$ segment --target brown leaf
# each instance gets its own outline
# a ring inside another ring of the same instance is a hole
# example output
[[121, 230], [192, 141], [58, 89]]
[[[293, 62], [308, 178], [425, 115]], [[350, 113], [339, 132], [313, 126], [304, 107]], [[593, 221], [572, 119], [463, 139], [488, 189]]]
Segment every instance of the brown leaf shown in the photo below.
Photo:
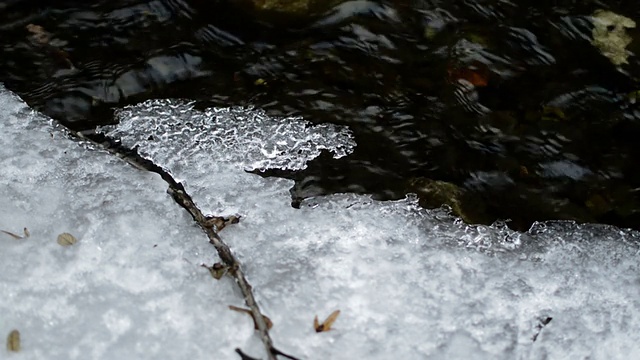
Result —
[[50, 40], [50, 34], [41, 26], [33, 24], [30, 24], [26, 25], [27, 32], [28, 30], [32, 35], [32, 39], [36, 42], [40, 44], [48, 44]]
[[47, 32], [41, 25], [29, 24], [25, 27], [30, 34], [29, 38], [33, 44], [47, 51], [48, 55], [50, 55], [57, 64], [68, 69], [76, 69], [71, 61], [69, 54], [63, 50], [50, 44], [52, 37], [51, 33]]
[[209, 270], [210, 274], [217, 280], [219, 280], [232, 268], [228, 266], [221, 263], [215, 263], [210, 267], [204, 264], [200, 266], [204, 267]]
[[19, 331], [14, 329], [9, 334], [7, 338], [7, 350], [11, 352], [19, 352], [21, 347], [20, 340], [20, 335]]
[[214, 228], [214, 230], [221, 230], [225, 225], [225, 221], [223, 217], [213, 216], [208, 216], [203, 223], [203, 226], [207, 227]]
[[227, 217], [211, 216], [207, 216], [203, 222], [203, 226], [213, 228], [213, 230], [218, 231], [222, 230], [225, 227], [230, 224], [235, 224], [239, 222], [240, 216], [231, 215]]
[[332, 312], [322, 324], [319, 324], [317, 315], [315, 316], [314, 321], [314, 328], [316, 332], [323, 332], [331, 330], [331, 327], [336, 320], [340, 313], [340, 310], [335, 310], [337, 311]]
[[490, 77], [490, 72], [487, 65], [483, 64], [479, 62], [474, 62], [474, 63], [463, 67], [451, 66], [448, 69], [448, 75], [450, 81], [454, 81], [462, 79], [467, 81], [476, 87], [484, 87], [488, 85], [489, 75]]
[[[239, 312], [245, 313], [250, 315], [254, 321], [254, 329], [258, 330], [258, 326], [252, 313], [251, 310], [237, 307], [232, 305], [229, 305], [229, 309]], [[267, 329], [271, 329], [273, 325], [272, 321], [266, 316], [264, 314], [263, 317], [265, 323], [267, 327]]]
[[72, 235], [68, 233], [61, 233], [57, 238], [57, 243], [62, 246], [70, 246], [75, 244], [78, 240]]
[[[23, 236], [18, 235], [8, 231], [2, 230], [0, 230], [0, 232], [4, 233], [14, 238], [15, 239], [23, 239]], [[28, 236], [28, 231], [24, 234]]]

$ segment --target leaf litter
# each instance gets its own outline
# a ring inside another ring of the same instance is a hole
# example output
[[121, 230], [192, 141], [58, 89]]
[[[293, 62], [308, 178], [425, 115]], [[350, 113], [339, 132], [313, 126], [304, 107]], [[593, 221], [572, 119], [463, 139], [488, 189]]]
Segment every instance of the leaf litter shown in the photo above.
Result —
[[30, 234], [29, 230], [25, 227], [24, 227], [22, 236], [8, 231], [2, 230], [0, 230], [0, 232], [10, 236], [15, 239], [24, 239], [29, 237], [30, 235]]
[[314, 328], [316, 332], [323, 332], [330, 331], [333, 324], [336, 320], [340, 313], [340, 310], [336, 310], [330, 314], [323, 323], [319, 323], [317, 315], [315, 316], [314, 321]]

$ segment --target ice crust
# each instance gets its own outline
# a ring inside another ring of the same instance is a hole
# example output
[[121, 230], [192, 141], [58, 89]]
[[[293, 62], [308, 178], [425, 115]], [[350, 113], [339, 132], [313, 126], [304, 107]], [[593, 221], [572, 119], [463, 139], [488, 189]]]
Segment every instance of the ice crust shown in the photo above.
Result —
[[[239, 108], [212, 108], [201, 111], [194, 109], [194, 103], [174, 100], [151, 100], [135, 106], [126, 107], [117, 112], [120, 123], [117, 128], [107, 127], [100, 130], [119, 140], [125, 147], [133, 148], [142, 143], [149, 145], [137, 148], [141, 156], [153, 159], [187, 189], [206, 214], [221, 214], [224, 210], [234, 212], [236, 196], [234, 183], [244, 182], [243, 170], [287, 169], [292, 170], [305, 169], [307, 161], [317, 157], [323, 149], [332, 152], [335, 159], [352, 153], [355, 143], [348, 128], [322, 124], [313, 126], [300, 118], [276, 118], [267, 116], [262, 110]], [[251, 192], [259, 193], [261, 184]], [[171, 144], [172, 149], [164, 149], [165, 144]], [[145, 131], [138, 132], [139, 127], [144, 127]], [[218, 171], [220, 166], [225, 168], [224, 172]], [[208, 168], [213, 162], [214, 168]]]
[[[116, 115], [121, 121], [117, 128], [105, 127], [112, 130], [109, 135], [121, 139], [126, 145], [138, 142], [141, 138], [134, 131], [141, 123], [145, 123], [147, 141], [160, 143], [169, 142], [179, 147], [174, 149], [178, 153], [171, 154], [182, 162], [199, 163], [199, 155], [209, 155], [221, 161], [249, 170], [282, 169], [297, 170], [306, 168], [306, 162], [318, 156], [323, 149], [333, 153], [336, 159], [351, 153], [356, 144], [348, 128], [327, 124], [313, 125], [299, 117], [289, 118], [268, 117], [262, 110], [241, 107], [231, 108], [209, 108], [203, 111], [194, 110], [194, 102], [189, 102], [164, 99], [149, 101], [119, 110]], [[149, 148], [149, 156], [156, 157], [163, 156], [164, 152]], [[167, 162], [172, 160], [166, 157]]]
[[[28, 109], [22, 101], [0, 85], [0, 229], [19, 234], [27, 226], [31, 237], [18, 240], [0, 232], [0, 355], [0, 359], [230, 359], [237, 358], [233, 348], [260, 349], [260, 344], [254, 333], [250, 318], [228, 310], [227, 305], [243, 306], [243, 302], [230, 280], [214, 281], [200, 263], [218, 261], [217, 255], [190, 217], [166, 195], [167, 185], [158, 175], [137, 169], [115, 156], [75, 140], [48, 119]], [[21, 332], [22, 351], [10, 354], [4, 345], [6, 337], [13, 328]], [[79, 239], [77, 244], [65, 248], [56, 243], [56, 236], [67, 231]]]
[[[599, 225], [579, 225], [569, 222], [536, 223], [527, 233], [514, 232], [499, 223], [492, 226], [468, 226], [441, 210], [430, 211], [419, 208], [414, 197], [394, 202], [376, 202], [364, 196], [337, 195], [304, 201], [301, 209], [291, 209], [288, 190], [293, 182], [242, 172], [245, 167], [286, 167], [295, 162], [297, 169], [317, 151], [311, 150], [302, 157], [282, 144], [276, 157], [255, 150], [279, 136], [308, 139], [307, 133], [280, 131], [278, 127], [295, 128], [299, 119], [264, 120], [251, 125], [250, 136], [239, 112], [254, 118], [252, 110], [210, 110], [200, 113], [187, 104], [156, 100], [120, 111], [121, 126], [106, 133], [164, 168], [185, 183], [200, 207], [215, 213], [240, 213], [243, 221], [224, 230], [222, 236], [240, 258], [262, 308], [275, 324], [270, 333], [279, 349], [305, 359], [625, 359], [640, 352], [640, 236], [637, 232]], [[316, 334], [312, 327], [313, 316], [325, 317], [338, 308], [342, 311], [332, 331]], [[182, 128], [196, 117], [198, 124], [223, 124], [224, 133], [209, 128], [204, 132], [178, 133], [173, 127]], [[352, 146], [348, 137], [341, 137], [339, 128], [328, 128], [323, 134], [333, 142], [316, 145], [329, 148], [344, 140], [346, 149]]]

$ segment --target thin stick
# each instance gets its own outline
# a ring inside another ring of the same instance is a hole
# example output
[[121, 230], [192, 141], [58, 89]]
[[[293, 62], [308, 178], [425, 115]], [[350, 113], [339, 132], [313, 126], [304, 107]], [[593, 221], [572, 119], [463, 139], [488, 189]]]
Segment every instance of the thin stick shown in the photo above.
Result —
[[[269, 360], [277, 360], [278, 355], [288, 356], [275, 349], [262, 314], [253, 295], [252, 288], [246, 279], [240, 264], [233, 255], [230, 249], [211, 226], [207, 226], [207, 219], [181, 185], [167, 172], [161, 167], [149, 160], [143, 158], [135, 151], [116, 144], [110, 138], [96, 134], [90, 137], [86, 136], [79, 132], [67, 129], [71, 133], [79, 138], [87, 140], [102, 147], [111, 153], [121, 158], [137, 168], [158, 173], [169, 186], [167, 191], [179, 205], [186, 209], [207, 235], [211, 244], [215, 247], [221, 260], [232, 269], [229, 272], [234, 278], [240, 289], [247, 306], [251, 311], [259, 334]], [[106, 142], [95, 139], [102, 137]]]
[[222, 240], [213, 228], [205, 225], [207, 219], [198, 207], [194, 203], [188, 194], [183, 190], [170, 186], [168, 192], [174, 199], [179, 204], [187, 210], [208, 236], [210, 242], [216, 249], [222, 261], [233, 270], [229, 272], [234, 278], [240, 289], [245, 300], [246, 305], [250, 309], [256, 325], [257, 329], [266, 351], [268, 359], [275, 360], [277, 355], [272, 352], [273, 346], [266, 323], [253, 294], [251, 285], [248, 283], [239, 263], [232, 253], [229, 247]]

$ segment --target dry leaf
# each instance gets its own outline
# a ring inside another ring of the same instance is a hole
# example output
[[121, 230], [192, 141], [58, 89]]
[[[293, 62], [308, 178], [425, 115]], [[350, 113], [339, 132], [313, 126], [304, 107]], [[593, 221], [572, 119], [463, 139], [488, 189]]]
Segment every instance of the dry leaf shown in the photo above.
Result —
[[27, 30], [30, 34], [29, 38], [32, 42], [34, 44], [48, 51], [48, 53], [58, 64], [63, 66], [69, 69], [75, 69], [75, 68], [71, 61], [68, 53], [61, 49], [57, 47], [50, 44], [52, 39], [52, 35], [43, 28], [42, 26], [33, 24], [29, 24], [25, 26]]
[[215, 263], [210, 267], [204, 264], [200, 265], [203, 267], [207, 268], [212, 276], [217, 280], [220, 280], [230, 269], [230, 267], [221, 263]]
[[30, 234], [27, 228], [25, 227], [23, 230], [24, 235], [22, 236], [16, 234], [8, 231], [2, 230], [0, 230], [0, 232], [4, 233], [14, 238], [15, 239], [22, 239], [26, 238], [30, 236]]
[[[239, 312], [245, 313], [250, 315], [254, 321], [254, 327], [257, 331], [258, 330], [258, 326], [252, 313], [251, 310], [237, 307], [232, 305], [229, 305], [229, 309]], [[266, 316], [264, 314], [263, 317], [265, 323], [267, 327], [267, 329], [271, 329], [273, 325], [272, 321]]]
[[57, 238], [57, 243], [62, 246], [70, 246], [75, 244], [78, 240], [72, 235], [68, 233], [61, 233]]
[[208, 216], [204, 219], [203, 226], [212, 228], [216, 231], [220, 231], [225, 227], [230, 224], [235, 224], [239, 222], [240, 217], [232, 215], [228, 217]]
[[448, 72], [450, 81], [456, 81], [461, 79], [465, 80], [469, 82], [476, 87], [484, 87], [488, 85], [488, 79], [490, 74], [488, 69], [486, 65], [482, 67], [473, 66], [464, 68], [452, 68], [448, 69]]
[[340, 310], [335, 310], [337, 311], [332, 312], [322, 324], [319, 324], [317, 315], [315, 316], [314, 321], [314, 327], [316, 332], [323, 332], [331, 330], [331, 327], [336, 320], [340, 313]]
[[0, 230], [2, 232], [14, 238], [15, 239], [22, 239], [22, 237], [13, 233], [3, 230]]
[[207, 227], [214, 228], [214, 230], [219, 230], [225, 226], [225, 221], [223, 217], [212, 216], [208, 216], [203, 223], [203, 226]]
[[50, 34], [41, 26], [33, 24], [28, 24], [27, 26], [26, 24], [26, 28], [32, 35], [32, 39], [36, 42], [40, 44], [45, 44], [49, 43], [50, 39]]
[[7, 350], [11, 352], [19, 352], [21, 347], [20, 340], [20, 335], [19, 331], [14, 329], [9, 334], [7, 338]]

